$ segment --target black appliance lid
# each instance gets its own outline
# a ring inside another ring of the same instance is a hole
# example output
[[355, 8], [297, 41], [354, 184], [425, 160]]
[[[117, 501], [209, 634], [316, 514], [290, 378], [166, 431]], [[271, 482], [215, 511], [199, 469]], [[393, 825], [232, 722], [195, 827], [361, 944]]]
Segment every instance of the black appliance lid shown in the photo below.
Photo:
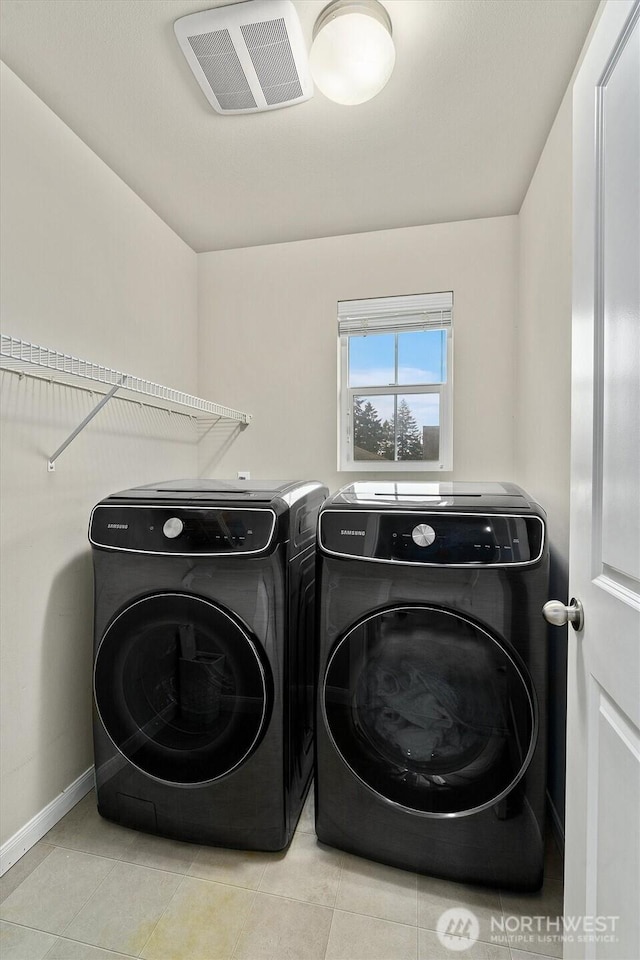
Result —
[[271, 503], [277, 499], [288, 501], [320, 487], [319, 483], [307, 481], [255, 480], [184, 479], [171, 481], [154, 483], [114, 493], [108, 499], [132, 501], [173, 502], [179, 501], [185, 503], [192, 501], [216, 503], [232, 502], [253, 503]]
[[372, 510], [379, 509], [408, 509], [423, 508], [431, 510], [461, 510], [484, 513], [492, 509], [529, 510], [535, 506], [528, 495], [518, 486], [509, 482], [478, 482], [452, 481], [448, 482], [408, 481], [357, 481], [342, 488], [326, 503], [324, 509], [328, 507]]

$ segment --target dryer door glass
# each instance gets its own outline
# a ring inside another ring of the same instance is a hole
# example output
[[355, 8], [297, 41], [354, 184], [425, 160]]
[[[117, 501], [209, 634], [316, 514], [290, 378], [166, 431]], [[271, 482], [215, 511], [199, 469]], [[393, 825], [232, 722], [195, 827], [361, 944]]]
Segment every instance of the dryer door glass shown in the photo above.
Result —
[[365, 784], [384, 799], [429, 816], [464, 815], [496, 804], [498, 816], [509, 816], [505, 805], [517, 803], [520, 792], [516, 787], [530, 762], [537, 734], [537, 711], [531, 684], [518, 657], [505, 643], [462, 616], [443, 610], [423, 606], [393, 608], [371, 616], [352, 627], [333, 649], [324, 678], [322, 700], [325, 724], [344, 761]]
[[206, 783], [223, 776], [243, 762], [257, 746], [268, 722], [271, 696], [271, 684], [267, 665], [249, 631], [225, 610], [208, 601], [188, 595], [163, 594], [147, 597], [131, 605], [110, 624], [100, 643], [94, 668], [94, 691], [96, 706], [106, 731], [118, 749], [139, 769], [162, 781], [184, 784]]

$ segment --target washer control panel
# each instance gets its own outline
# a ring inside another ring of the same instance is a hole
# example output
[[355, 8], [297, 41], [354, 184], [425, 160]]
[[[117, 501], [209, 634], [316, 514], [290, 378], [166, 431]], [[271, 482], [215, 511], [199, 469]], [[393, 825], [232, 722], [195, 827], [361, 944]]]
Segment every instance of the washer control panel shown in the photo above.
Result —
[[190, 555], [253, 554], [263, 552], [271, 545], [277, 517], [272, 509], [185, 507], [175, 505], [157, 506], [102, 504], [93, 509], [88, 537], [93, 545], [110, 549], [149, 554]]
[[545, 531], [542, 519], [534, 515], [477, 514], [449, 513], [435, 514], [353, 510], [328, 510], [320, 515], [319, 546], [326, 552], [340, 556], [391, 562], [462, 566], [504, 566], [536, 562], [542, 556]]

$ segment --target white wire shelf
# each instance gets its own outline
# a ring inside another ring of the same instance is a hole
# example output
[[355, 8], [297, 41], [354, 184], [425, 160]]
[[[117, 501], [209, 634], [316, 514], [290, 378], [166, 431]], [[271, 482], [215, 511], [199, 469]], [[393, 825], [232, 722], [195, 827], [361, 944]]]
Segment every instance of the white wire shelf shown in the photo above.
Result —
[[223, 419], [246, 425], [253, 419], [250, 414], [207, 400], [119, 371], [14, 337], [2, 334], [0, 338], [0, 368], [26, 376], [36, 376], [51, 382], [74, 386], [86, 382], [87, 388], [103, 394], [102, 398], [90, 413], [48, 460], [48, 470], [55, 470], [55, 460], [108, 401], [120, 390], [145, 399], [143, 404], [184, 414], [198, 421], [208, 422]]

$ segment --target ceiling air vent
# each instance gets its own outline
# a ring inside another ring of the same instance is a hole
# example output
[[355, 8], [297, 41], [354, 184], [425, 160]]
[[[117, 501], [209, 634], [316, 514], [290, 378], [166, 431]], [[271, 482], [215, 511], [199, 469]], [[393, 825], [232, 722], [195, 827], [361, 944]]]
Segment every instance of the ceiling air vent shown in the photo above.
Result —
[[284, 107], [307, 100], [314, 94], [308, 66], [308, 57], [298, 16], [291, 0], [247, 0], [243, 2], [186, 16], [175, 22], [174, 27], [177, 39], [190, 67], [209, 102], [217, 112], [224, 114], [259, 112]]

